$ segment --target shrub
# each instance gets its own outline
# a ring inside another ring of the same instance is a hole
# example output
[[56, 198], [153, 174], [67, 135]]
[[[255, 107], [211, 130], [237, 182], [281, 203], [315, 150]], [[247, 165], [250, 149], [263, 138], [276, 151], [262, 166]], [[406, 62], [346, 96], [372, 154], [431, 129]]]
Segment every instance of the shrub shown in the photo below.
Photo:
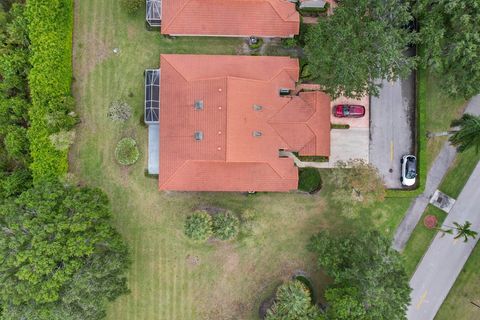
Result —
[[76, 136], [75, 131], [65, 131], [63, 130], [59, 132], [51, 135], [50, 136], [50, 141], [54, 148], [59, 151], [63, 151], [68, 150], [69, 147], [73, 144], [75, 137]]
[[145, 1], [143, 0], [122, 0], [121, 3], [122, 7], [126, 10], [127, 13], [132, 14], [136, 13], [142, 6]]
[[196, 241], [204, 241], [208, 239], [212, 234], [212, 218], [207, 212], [203, 211], [197, 211], [186, 219], [184, 232], [186, 236]]
[[312, 304], [311, 295], [310, 291], [306, 285], [300, 281], [295, 280], [282, 284], [277, 290], [274, 304], [267, 312], [265, 320], [298, 319], [311, 320], [318, 319], [320, 315], [319, 309]]
[[239, 231], [240, 223], [239, 219], [233, 214], [229, 212], [219, 214], [215, 215], [213, 219], [213, 232], [216, 237], [222, 240], [228, 240], [236, 237]]
[[139, 155], [139, 151], [135, 140], [131, 138], [124, 138], [119, 141], [115, 150], [115, 155], [116, 159], [120, 164], [125, 166], [132, 165], [138, 161]]
[[75, 121], [69, 114], [73, 108], [73, 100], [71, 96], [72, 62], [73, 0], [28, 0], [26, 4], [26, 14], [29, 22], [28, 33], [31, 43], [30, 50], [32, 54], [30, 61], [32, 65], [28, 78], [32, 103], [29, 113], [31, 126], [28, 131], [32, 161], [31, 167], [33, 176], [35, 182], [46, 179], [55, 179], [64, 175], [68, 169], [68, 150], [57, 150], [51, 143], [49, 136], [62, 130], [70, 130]]
[[10, 130], [6, 135], [4, 140], [5, 148], [7, 152], [12, 158], [19, 159], [24, 159], [28, 155], [28, 151], [29, 143], [27, 137], [27, 132], [26, 128], [16, 126], [12, 126]]
[[132, 110], [130, 106], [125, 102], [119, 101], [115, 101], [110, 104], [109, 109], [107, 115], [107, 117], [113, 121], [118, 122], [124, 122], [128, 120], [132, 115]]
[[318, 169], [312, 168], [304, 168], [300, 170], [299, 177], [299, 189], [306, 192], [313, 193], [314, 193], [320, 190], [322, 185], [322, 181]]

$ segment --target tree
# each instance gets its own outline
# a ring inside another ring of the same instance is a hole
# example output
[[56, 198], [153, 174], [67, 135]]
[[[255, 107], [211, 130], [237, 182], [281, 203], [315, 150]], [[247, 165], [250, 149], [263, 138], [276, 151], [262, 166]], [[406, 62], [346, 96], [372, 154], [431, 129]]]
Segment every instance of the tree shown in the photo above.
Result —
[[27, 319], [101, 319], [105, 313], [106, 303], [127, 291], [125, 273], [129, 262], [126, 247], [119, 235], [110, 224], [111, 215], [107, 197], [98, 189], [66, 187], [58, 183], [42, 183], [20, 195], [17, 199], [10, 199], [0, 206], [0, 255], [2, 259], [0, 266], [0, 301], [2, 305], [4, 319], [20, 319], [28, 315]]
[[277, 289], [274, 304], [267, 312], [265, 319], [268, 320], [315, 320], [319, 319], [320, 315], [319, 309], [312, 304], [311, 295], [310, 291], [307, 286], [300, 281], [296, 280], [292, 280], [283, 284]]
[[362, 319], [374, 320], [393, 319], [405, 319], [405, 313], [410, 300], [409, 280], [403, 266], [402, 259], [398, 252], [391, 248], [391, 241], [378, 233], [372, 231], [360, 234], [343, 234], [334, 235], [324, 231], [312, 237], [308, 248], [318, 257], [318, 265], [333, 279], [333, 283], [328, 289], [326, 295], [328, 305], [327, 314], [334, 315], [333, 319], [344, 319], [350, 309]]
[[204, 241], [208, 239], [212, 234], [212, 218], [207, 212], [203, 211], [197, 211], [187, 218], [185, 222], [185, 227], [184, 231], [186, 236], [196, 241]]
[[406, 27], [413, 19], [410, 13], [408, 1], [398, 0], [343, 0], [334, 11], [333, 15], [319, 19], [318, 24], [307, 31], [305, 52], [308, 60], [307, 72], [310, 78], [323, 86], [325, 92], [333, 97], [337, 97], [341, 95], [356, 98], [366, 95], [379, 95], [379, 79], [395, 80], [408, 74], [415, 64], [415, 59], [405, 55], [406, 47], [414, 41], [414, 35]]
[[458, 126], [461, 128], [453, 134], [449, 139], [452, 144], [457, 147], [458, 152], [462, 152], [471, 148], [475, 148], [476, 152], [478, 153], [480, 149], [480, 116], [476, 116], [469, 114], [464, 114], [461, 118], [452, 122], [452, 126]]
[[480, 6], [478, 0], [419, 0], [415, 7], [415, 12], [420, 22], [420, 38], [425, 50], [420, 50], [421, 60], [423, 65], [440, 77], [443, 89], [455, 96], [459, 95], [468, 98], [480, 92], [480, 61], [479, 57], [480, 47], [480, 23]]
[[239, 219], [231, 212], [226, 212], [224, 213], [219, 213], [213, 217], [213, 234], [221, 240], [228, 240], [236, 237], [239, 231], [240, 223]]
[[328, 319], [343, 320], [352, 320], [350, 319], [361, 320], [366, 319], [366, 311], [361, 297], [358, 293], [358, 289], [353, 287], [333, 287], [335, 288], [330, 288], [325, 291], [325, 300], [329, 302], [329, 307], [327, 310]]
[[445, 226], [449, 229], [440, 229], [438, 230], [444, 233], [453, 234], [454, 231], [456, 234], [453, 239], [457, 239], [463, 237], [465, 243], [466, 242], [470, 239], [469, 238], [475, 239], [478, 234], [479, 233], [470, 229], [472, 223], [468, 221], [467, 221], [462, 225], [456, 222], [452, 222], [454, 226]]

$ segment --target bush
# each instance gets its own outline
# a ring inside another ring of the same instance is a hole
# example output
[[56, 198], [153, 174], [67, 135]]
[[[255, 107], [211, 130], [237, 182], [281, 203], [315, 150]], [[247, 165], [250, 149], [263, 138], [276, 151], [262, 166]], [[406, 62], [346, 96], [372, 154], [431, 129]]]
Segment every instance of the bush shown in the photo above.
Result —
[[29, 143], [27, 137], [27, 132], [26, 128], [16, 126], [12, 126], [10, 130], [6, 135], [4, 141], [5, 148], [10, 157], [18, 160], [23, 159], [28, 156], [28, 151]]
[[222, 240], [228, 240], [236, 237], [239, 231], [240, 223], [239, 219], [233, 214], [229, 212], [219, 214], [215, 215], [213, 219], [213, 234], [218, 238]]
[[306, 285], [300, 281], [295, 280], [282, 284], [277, 290], [274, 304], [267, 312], [265, 319], [270, 320], [297, 319], [311, 320], [318, 319], [320, 315], [320, 312], [318, 308], [312, 304], [311, 295], [310, 291]]
[[68, 149], [73, 143], [76, 135], [75, 131], [65, 131], [63, 130], [59, 132], [51, 135], [50, 136], [50, 141], [54, 148], [59, 151], [63, 151], [68, 150]]
[[204, 241], [208, 239], [212, 234], [212, 218], [207, 212], [203, 211], [197, 211], [190, 216], [186, 219], [184, 232], [186, 236], [193, 240], [198, 241]]
[[125, 166], [132, 165], [138, 161], [139, 155], [139, 151], [135, 140], [131, 138], [124, 138], [119, 141], [115, 150], [115, 155], [116, 159], [120, 164]]
[[126, 10], [127, 13], [132, 14], [136, 13], [142, 6], [145, 2], [144, 0], [122, 0], [121, 3], [122, 7]]
[[107, 117], [113, 121], [118, 122], [124, 122], [128, 120], [132, 115], [132, 110], [130, 106], [125, 102], [119, 101], [116, 101], [112, 102], [109, 108], [107, 115]]
[[300, 168], [299, 179], [299, 189], [306, 192], [313, 193], [317, 192], [321, 189], [322, 185], [322, 181], [318, 169], [312, 168], [302, 168], [301, 170]]
[[75, 121], [69, 114], [73, 108], [73, 100], [71, 96], [72, 62], [73, 0], [28, 0], [26, 4], [26, 13], [29, 23], [28, 32], [31, 43], [30, 49], [32, 53], [30, 60], [32, 67], [28, 76], [32, 103], [29, 113], [31, 125], [28, 131], [32, 161], [31, 168], [35, 182], [46, 179], [55, 179], [65, 175], [68, 170], [68, 150], [57, 150], [51, 143], [49, 136], [62, 130], [70, 130]]

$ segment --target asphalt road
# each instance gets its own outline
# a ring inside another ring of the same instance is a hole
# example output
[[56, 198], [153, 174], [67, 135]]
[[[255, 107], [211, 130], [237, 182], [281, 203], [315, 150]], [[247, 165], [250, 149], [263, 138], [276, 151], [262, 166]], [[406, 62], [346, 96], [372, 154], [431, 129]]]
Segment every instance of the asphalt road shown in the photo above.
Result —
[[[407, 311], [408, 320], [432, 320], [435, 316], [476, 244], [479, 239], [470, 239], [466, 244], [461, 240], [454, 240], [454, 235], [447, 234], [442, 237], [442, 233], [438, 233], [419, 265], [410, 282], [412, 288], [411, 303]], [[480, 195], [480, 163], [478, 163], [475, 169], [461, 193], [457, 201], [444, 222], [444, 226], [452, 226], [454, 221], [462, 224], [466, 221], [470, 221], [472, 224], [471, 230], [480, 231], [480, 207], [479, 203]]]
[[370, 127], [370, 144], [369, 153], [370, 163], [376, 166], [383, 177], [387, 188], [402, 188], [400, 180], [401, 172], [400, 158], [406, 154], [413, 154], [415, 150], [415, 126], [415, 81], [413, 72], [408, 78], [391, 83], [385, 80], [382, 81], [382, 87], [379, 97], [371, 97], [370, 114], [371, 118]]

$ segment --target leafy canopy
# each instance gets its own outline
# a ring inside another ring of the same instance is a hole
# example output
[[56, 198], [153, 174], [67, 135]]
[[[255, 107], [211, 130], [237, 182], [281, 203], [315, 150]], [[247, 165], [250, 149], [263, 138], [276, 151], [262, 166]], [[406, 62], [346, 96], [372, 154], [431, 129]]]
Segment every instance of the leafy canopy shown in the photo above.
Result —
[[361, 234], [344, 234], [334, 235], [324, 231], [313, 237], [308, 248], [317, 255], [319, 267], [323, 269], [334, 281], [333, 285], [327, 289], [326, 298], [329, 306], [327, 312], [334, 319], [349, 319], [347, 315], [351, 313], [356, 315], [355, 319], [364, 320], [405, 319], [405, 313], [410, 300], [410, 290], [406, 273], [399, 253], [392, 249], [390, 240], [384, 237], [377, 232], [369, 232]]
[[414, 8], [420, 22], [420, 36], [424, 49], [420, 51], [423, 65], [441, 77], [443, 89], [452, 95], [468, 98], [480, 93], [480, 2], [476, 0], [419, 0]]
[[456, 146], [459, 152], [462, 152], [471, 148], [474, 148], [478, 154], [480, 147], [480, 116], [477, 116], [469, 114], [464, 114], [461, 119], [452, 122], [452, 126], [459, 126], [460, 130], [454, 133], [450, 138], [450, 142], [455, 146]]
[[10, 199], [0, 206], [0, 255], [2, 259], [0, 266], [0, 296], [5, 319], [18, 319], [18, 314], [29, 314], [29, 319], [100, 319], [104, 312], [106, 301], [112, 300], [126, 291], [126, 281], [123, 275], [128, 265], [128, 258], [126, 248], [120, 237], [110, 224], [110, 212], [107, 197], [98, 189], [66, 187], [58, 183], [43, 183], [25, 192], [16, 199]]
[[326, 92], [333, 97], [344, 95], [350, 97], [359, 97], [370, 94], [375, 96], [379, 94], [379, 79], [395, 80], [399, 77], [406, 76], [413, 67], [415, 63], [414, 59], [405, 55], [405, 48], [414, 41], [414, 36], [406, 27], [412, 20], [408, 1], [400, 0], [342, 0], [332, 15], [325, 18], [320, 18], [318, 25], [308, 30], [305, 50], [308, 62], [308, 70], [309, 78], [321, 84]]

